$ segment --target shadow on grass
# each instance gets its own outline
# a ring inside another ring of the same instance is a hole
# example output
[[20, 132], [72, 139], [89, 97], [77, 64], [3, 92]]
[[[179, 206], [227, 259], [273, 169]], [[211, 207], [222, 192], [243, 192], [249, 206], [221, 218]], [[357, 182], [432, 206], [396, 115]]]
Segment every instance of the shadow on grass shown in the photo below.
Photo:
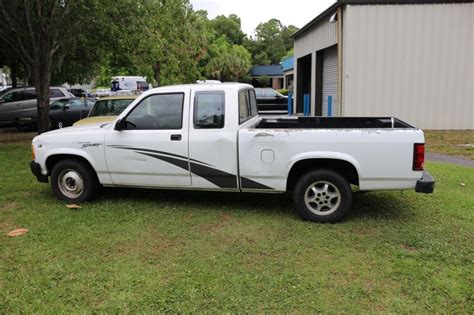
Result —
[[[199, 209], [207, 209], [211, 208], [216, 211], [231, 211], [235, 212], [250, 211], [265, 213], [279, 213], [297, 218], [293, 205], [291, 194], [263, 194], [241, 193], [198, 191], [183, 191], [144, 189], [122, 188], [105, 188], [102, 193], [101, 201], [106, 200], [112, 201], [131, 202], [166, 203], [173, 206], [190, 205], [194, 208]], [[415, 212], [410, 209], [410, 201], [394, 192], [370, 192], [372, 193], [354, 194], [352, 207], [344, 221], [349, 221], [370, 219], [388, 221], [396, 221], [405, 220], [415, 217]]]

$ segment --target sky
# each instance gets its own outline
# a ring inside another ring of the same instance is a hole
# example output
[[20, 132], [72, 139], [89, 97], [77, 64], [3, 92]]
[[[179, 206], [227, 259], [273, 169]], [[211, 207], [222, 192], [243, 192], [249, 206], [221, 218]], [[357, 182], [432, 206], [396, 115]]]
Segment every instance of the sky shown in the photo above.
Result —
[[204, 10], [208, 11], [208, 17], [211, 19], [218, 15], [223, 15], [236, 14], [241, 18], [242, 26], [242, 30], [249, 35], [253, 35], [254, 29], [259, 23], [267, 21], [272, 18], [279, 19], [283, 25], [294, 25], [300, 28], [310, 21], [335, 2], [335, 0], [190, 0], [195, 10]]

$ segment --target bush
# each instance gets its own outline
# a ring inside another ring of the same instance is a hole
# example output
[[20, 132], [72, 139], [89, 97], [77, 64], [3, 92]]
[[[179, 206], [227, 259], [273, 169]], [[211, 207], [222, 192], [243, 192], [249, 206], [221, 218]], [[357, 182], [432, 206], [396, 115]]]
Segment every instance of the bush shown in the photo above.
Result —
[[266, 76], [261, 76], [257, 78], [257, 80], [259, 87], [265, 88], [270, 86], [271, 84], [270, 79], [271, 81], [270, 77]]
[[279, 89], [281, 90], [277, 90], [277, 92], [283, 95], [288, 96], [289, 90], [287, 89]]

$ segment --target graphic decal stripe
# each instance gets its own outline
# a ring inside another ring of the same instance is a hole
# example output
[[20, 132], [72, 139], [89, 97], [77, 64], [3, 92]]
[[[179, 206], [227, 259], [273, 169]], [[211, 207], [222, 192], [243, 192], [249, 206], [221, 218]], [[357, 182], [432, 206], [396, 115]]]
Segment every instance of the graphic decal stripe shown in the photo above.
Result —
[[237, 176], [229, 173], [195, 163], [191, 163], [191, 172], [222, 188], [238, 188], [237, 183]]
[[[121, 146], [110, 146], [110, 147], [118, 149], [123, 149], [135, 151], [151, 152], [152, 153], [162, 154], [172, 156], [179, 158], [186, 159], [187, 161], [188, 157], [187, 157], [171, 153], [160, 151], [148, 149], [138, 148], [129, 147]], [[210, 166], [213, 166], [209, 164], [201, 161], [199, 161], [191, 158], [188, 160], [192, 161]]]
[[254, 181], [244, 177], [241, 177], [241, 184], [243, 189], [254, 189], [269, 190], [273, 190], [273, 188], [267, 186]]
[[[209, 167], [195, 163], [191, 163], [191, 168], [190, 172], [205, 179], [210, 182], [221, 188], [237, 188], [237, 177], [229, 173], [225, 172]], [[149, 153], [135, 152], [137, 153], [159, 159], [174, 165], [183, 169], [188, 170], [188, 162], [183, 160], [161, 155], [153, 154]]]
[[[170, 153], [159, 151], [146, 149], [134, 148], [116, 145], [118, 146], [109, 146], [118, 149], [134, 150], [135, 153], [147, 156], [161, 160], [174, 165], [191, 173], [201, 177], [221, 188], [238, 188], [237, 181], [237, 176], [217, 169], [206, 163], [192, 159], [189, 161], [195, 161], [189, 163], [187, 158], [186, 157]], [[243, 189], [274, 190], [272, 188], [241, 176], [241, 184]], [[191, 168], [189, 170], [189, 164], [190, 164]]]

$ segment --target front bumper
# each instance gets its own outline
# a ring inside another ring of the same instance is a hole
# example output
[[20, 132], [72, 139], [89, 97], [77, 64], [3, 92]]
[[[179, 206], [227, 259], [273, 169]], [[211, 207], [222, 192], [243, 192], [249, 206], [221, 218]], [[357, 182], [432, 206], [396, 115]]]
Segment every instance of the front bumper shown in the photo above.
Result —
[[435, 184], [435, 181], [433, 177], [425, 170], [421, 179], [417, 181], [415, 189], [416, 192], [421, 193], [433, 193]]
[[35, 161], [31, 161], [30, 163], [30, 167], [32, 172], [35, 176], [37, 178], [38, 182], [44, 183], [48, 183], [48, 176], [41, 173], [41, 166], [37, 163]]

